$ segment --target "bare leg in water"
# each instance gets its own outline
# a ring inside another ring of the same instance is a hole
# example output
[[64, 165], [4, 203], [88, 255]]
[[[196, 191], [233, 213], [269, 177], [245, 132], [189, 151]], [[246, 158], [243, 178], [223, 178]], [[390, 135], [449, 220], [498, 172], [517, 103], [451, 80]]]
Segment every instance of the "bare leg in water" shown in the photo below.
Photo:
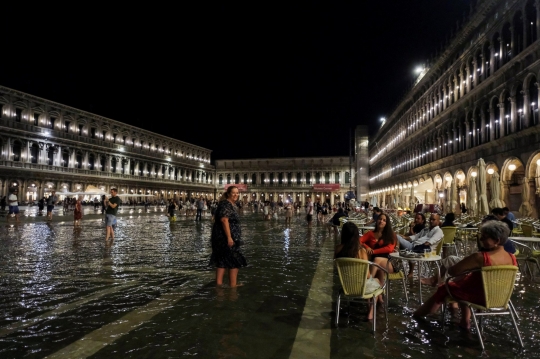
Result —
[[216, 271], [216, 285], [218, 286], [222, 286], [223, 284], [223, 278], [226, 270], [227, 272], [228, 270], [229, 282], [229, 286], [232, 288], [240, 286], [242, 286], [242, 284], [237, 283], [237, 277], [239, 269], [237, 268], [233, 268], [229, 269], [225, 268], [217, 268]]

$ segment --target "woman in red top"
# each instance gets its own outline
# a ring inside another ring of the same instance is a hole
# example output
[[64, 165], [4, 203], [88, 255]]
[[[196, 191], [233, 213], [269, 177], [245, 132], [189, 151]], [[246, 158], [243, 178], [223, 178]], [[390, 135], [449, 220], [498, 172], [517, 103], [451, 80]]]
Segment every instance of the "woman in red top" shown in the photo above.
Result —
[[[467, 257], [448, 269], [449, 274], [455, 276], [464, 272], [488, 266], [507, 265], [512, 265], [517, 266], [517, 262], [514, 255], [505, 251], [504, 244], [507, 242], [510, 231], [506, 224], [500, 221], [487, 221], [480, 229], [480, 242], [482, 247], [480, 251]], [[465, 275], [457, 277], [452, 281], [448, 282], [451, 294], [455, 298], [481, 305], [485, 305], [485, 296], [481, 272], [473, 272]], [[448, 295], [446, 287], [443, 283], [439, 287], [435, 294], [423, 304], [414, 312], [413, 316], [422, 317], [432, 313], [436, 313], [443, 303]], [[462, 313], [460, 327], [469, 330], [471, 313], [467, 305], [460, 305]]]
[[[388, 262], [389, 254], [393, 252], [397, 242], [397, 238], [393, 230], [387, 214], [381, 213], [377, 219], [375, 229], [366, 233], [360, 238], [360, 242], [366, 250], [372, 261], [384, 268], [388, 266], [387, 270], [391, 273], [393, 273], [393, 268]], [[374, 266], [371, 275], [379, 280], [380, 284], [384, 282], [384, 273]]]

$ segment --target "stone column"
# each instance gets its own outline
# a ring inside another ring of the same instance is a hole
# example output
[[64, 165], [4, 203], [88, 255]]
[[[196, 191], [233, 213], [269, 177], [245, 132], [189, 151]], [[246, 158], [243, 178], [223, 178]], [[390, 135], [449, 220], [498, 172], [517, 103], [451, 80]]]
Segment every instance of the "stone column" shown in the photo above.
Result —
[[510, 118], [511, 122], [510, 129], [511, 133], [515, 133], [517, 129], [517, 115], [516, 100], [515, 96], [511, 96], [509, 99], [511, 103], [511, 107]]
[[[470, 68], [469, 64], [466, 64], [466, 74], [463, 75], [466, 76], [465, 82], [466, 90], [467, 94], [471, 89], [472, 81], [471, 82], [471, 77]], [[466, 92], [462, 93], [465, 94], [465, 93]]]
[[495, 108], [491, 107], [491, 105], [490, 104], [489, 110], [490, 114], [489, 125], [490, 137], [490, 141], [496, 140], [495, 139], [495, 131], [497, 123], [495, 123]]
[[478, 64], [475, 57], [472, 63], [473, 67], [473, 71], [472, 72], [473, 77], [471, 80], [472, 88], [477, 87], [480, 81], [478, 71]]
[[443, 84], [443, 88], [442, 99], [443, 101], [441, 105], [440, 103], [441, 108], [441, 112], [448, 107], [447, 102], [447, 90], [446, 85]]
[[[482, 80], [485, 80], [487, 77], [487, 70], [486, 61], [489, 60], [485, 58], [484, 55], [483, 49], [482, 47], [482, 52], [480, 56], [481, 60], [481, 76]], [[479, 82], [480, 84], [480, 81]]]
[[63, 166], [62, 161], [62, 152], [63, 148], [62, 147], [58, 147], [56, 153], [55, 151], [56, 158], [55, 165], [58, 166]]
[[89, 162], [89, 155], [88, 151], [84, 151], [83, 163], [82, 164], [82, 169], [88, 169], [89, 167], [88, 160]]
[[494, 73], [496, 69], [495, 66], [495, 56], [496, 50], [494, 46], [492, 44], [489, 48], [490, 52], [490, 67], [491, 73]]
[[[43, 142], [39, 142], [38, 144], [39, 148], [38, 160], [38, 164], [45, 164], [47, 163], [46, 148], [45, 144]], [[41, 195], [40, 198], [42, 197]]]
[[458, 77], [458, 83], [459, 89], [456, 90], [459, 91], [459, 95], [458, 99], [461, 99], [465, 94], [465, 84], [463, 83], [464, 81], [465, 74], [460, 70]]
[[[514, 35], [515, 31], [513, 26], [511, 26], [510, 29], [510, 35], [511, 33], [510, 41], [512, 57], [516, 57], [517, 45], [514, 40]], [[507, 58], [505, 53], [505, 61], [506, 63], [510, 61], [511, 59], [512, 58]], [[524, 27], [526, 27], [525, 25], [524, 23]]]
[[503, 181], [501, 184], [501, 188], [503, 189], [503, 193], [501, 194], [504, 202], [505, 202], [506, 206], [509, 206], [510, 200], [509, 201], [510, 195], [510, 185], [511, 184], [507, 183], [511, 181]]
[[524, 129], [530, 127], [532, 122], [531, 119], [532, 117], [531, 112], [532, 108], [528, 89], [526, 90], [522, 90], [521, 93], [523, 94], [524, 100], [524, 105], [522, 111], [523, 111], [522, 120], [522, 129]]
[[471, 135], [472, 139], [471, 137], [470, 143], [471, 147], [468, 148], [470, 148], [474, 147], [478, 145], [477, 136], [477, 126], [475, 120], [473, 116], [472, 123], [472, 129], [470, 129]]
[[504, 107], [504, 103], [499, 103], [498, 106], [500, 115], [498, 124], [499, 126], [499, 138], [505, 137], [506, 133], [504, 124], [506, 120], [505, 116]]
[[454, 84], [452, 88], [453, 93], [454, 97], [453, 98], [453, 102], [457, 102], [459, 98], [458, 93], [459, 92], [457, 86], [459, 85], [459, 81], [458, 77], [454, 77], [454, 81], [453, 79]]

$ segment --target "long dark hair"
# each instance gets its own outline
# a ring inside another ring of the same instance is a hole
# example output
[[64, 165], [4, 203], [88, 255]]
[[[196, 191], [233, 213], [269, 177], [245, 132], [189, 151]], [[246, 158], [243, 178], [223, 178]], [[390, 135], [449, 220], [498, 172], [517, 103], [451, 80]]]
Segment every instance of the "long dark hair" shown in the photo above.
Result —
[[360, 244], [359, 240], [360, 236], [358, 227], [352, 222], [348, 222], [343, 225], [341, 235], [341, 243], [343, 246], [341, 252], [346, 254], [349, 258], [356, 258], [360, 249]]
[[376, 228], [372, 231], [377, 232], [378, 230], [378, 222], [380, 218], [384, 215], [386, 219], [386, 224], [382, 231], [380, 240], [381, 239], [383, 240], [384, 246], [391, 244], [395, 244], [396, 240], [396, 236], [392, 228], [392, 225], [390, 220], [387, 214], [383, 213], [379, 215], [375, 227]]

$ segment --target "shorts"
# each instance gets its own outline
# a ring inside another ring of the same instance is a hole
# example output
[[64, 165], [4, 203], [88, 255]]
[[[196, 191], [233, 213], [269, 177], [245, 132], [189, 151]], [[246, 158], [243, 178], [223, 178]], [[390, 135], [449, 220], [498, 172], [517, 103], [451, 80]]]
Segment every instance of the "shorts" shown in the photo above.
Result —
[[309, 213], [306, 217], [307, 222], [311, 222], [312, 220], [312, 215], [310, 214]]
[[52, 212], [54, 208], [54, 205], [47, 205], [47, 212]]
[[9, 213], [7, 214], [19, 214], [19, 207], [17, 206], [9, 206]]
[[116, 224], [116, 216], [111, 214], [106, 214], [106, 226], [112, 226]]

